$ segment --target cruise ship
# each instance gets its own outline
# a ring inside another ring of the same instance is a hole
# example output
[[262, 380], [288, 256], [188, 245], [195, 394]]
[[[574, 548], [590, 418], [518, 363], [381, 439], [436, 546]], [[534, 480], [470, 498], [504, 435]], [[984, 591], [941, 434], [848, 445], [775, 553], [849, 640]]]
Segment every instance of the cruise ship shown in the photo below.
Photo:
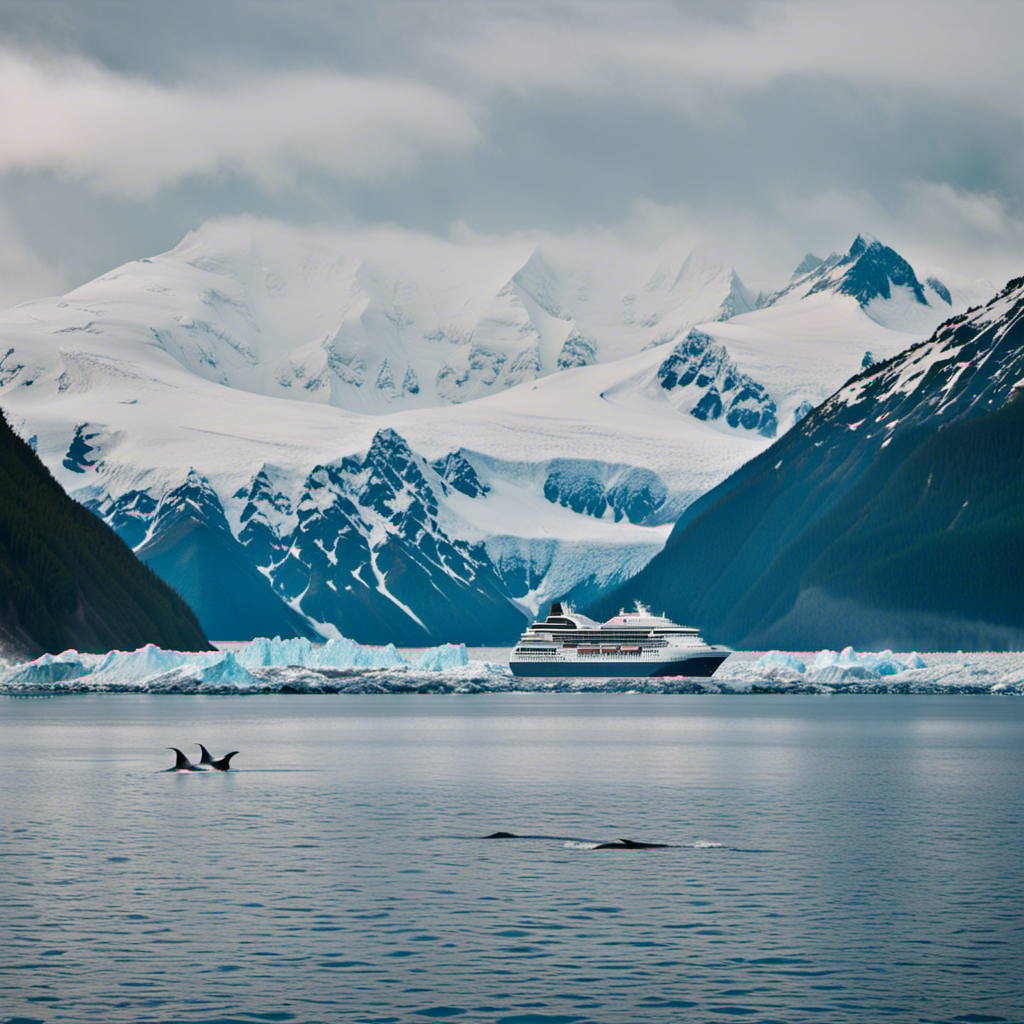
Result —
[[731, 652], [728, 648], [707, 644], [694, 628], [681, 626], [662, 616], [653, 615], [638, 603], [634, 612], [623, 612], [604, 623], [596, 622], [555, 602], [545, 620], [536, 622], [525, 631], [511, 654], [509, 664], [513, 675], [537, 677], [636, 677], [669, 676], [710, 677]]

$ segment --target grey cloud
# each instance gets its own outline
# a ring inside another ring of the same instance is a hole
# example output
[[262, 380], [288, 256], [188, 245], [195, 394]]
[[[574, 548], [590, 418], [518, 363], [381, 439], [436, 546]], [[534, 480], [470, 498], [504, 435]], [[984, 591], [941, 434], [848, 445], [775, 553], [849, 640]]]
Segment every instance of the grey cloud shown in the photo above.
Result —
[[63, 91], [44, 76], [29, 83], [22, 108], [30, 117], [11, 131], [0, 158], [0, 202], [25, 254], [77, 282], [115, 263], [171, 247], [194, 225], [218, 214], [250, 212], [300, 223], [390, 222], [439, 234], [460, 221], [479, 232], [629, 230], [641, 210], [646, 229], [703, 234], [729, 253], [752, 283], [776, 284], [807, 249], [835, 249], [866, 228], [893, 245], [941, 256], [943, 230], [949, 265], [967, 272], [1019, 272], [1024, 174], [1024, 81], [1015, 48], [1024, 30], [1024, 3], [741, 2], [508, 3], [504, 2], [339, 3], [230, 0], [167, 3], [8, 1], [0, 6], [0, 42], [13, 66], [67, 75], [76, 88]]
[[418, 82], [334, 74], [273, 76], [242, 80], [224, 88], [170, 87], [115, 74], [92, 63], [40, 61], [10, 52], [0, 54], [0, 91], [5, 101], [0, 110], [0, 171], [50, 170], [95, 181], [98, 190], [145, 198], [191, 175], [218, 176], [231, 173], [255, 178], [269, 187], [280, 187], [292, 180], [296, 163], [318, 166], [342, 178], [361, 178], [411, 166], [423, 150], [439, 146], [458, 149], [478, 140], [472, 114], [466, 104]]

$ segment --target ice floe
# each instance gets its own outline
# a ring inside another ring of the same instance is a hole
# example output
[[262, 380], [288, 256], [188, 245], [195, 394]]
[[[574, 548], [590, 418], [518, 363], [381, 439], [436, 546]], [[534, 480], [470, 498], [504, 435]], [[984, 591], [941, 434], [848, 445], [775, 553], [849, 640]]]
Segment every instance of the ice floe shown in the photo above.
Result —
[[150, 644], [136, 651], [91, 654], [69, 651], [17, 665], [0, 666], [0, 692], [15, 695], [102, 692], [197, 693], [236, 694], [289, 693], [393, 694], [410, 693], [475, 693], [519, 691], [563, 693], [600, 692], [707, 694], [1024, 694], [1024, 653], [930, 653], [857, 652], [849, 648], [816, 652], [735, 652], [710, 679], [675, 678], [627, 679], [522, 679], [510, 675], [506, 649], [469, 650], [462, 644], [447, 644], [406, 655], [392, 645], [371, 647], [341, 638], [317, 646], [306, 640], [256, 639], [247, 643], [229, 645], [231, 649], [202, 652], [165, 651]]

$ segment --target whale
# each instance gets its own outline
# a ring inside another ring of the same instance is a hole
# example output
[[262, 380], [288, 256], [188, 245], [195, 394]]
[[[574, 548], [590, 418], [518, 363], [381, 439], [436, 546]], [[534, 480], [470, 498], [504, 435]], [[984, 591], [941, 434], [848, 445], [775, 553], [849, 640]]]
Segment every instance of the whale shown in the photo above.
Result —
[[672, 844], [646, 842], [627, 839], [620, 839], [598, 844], [594, 849], [601, 850], [629, 850], [644, 849], [667, 848]]
[[[600, 850], [631, 850], [669, 848], [673, 844], [647, 842], [628, 839], [618, 839], [611, 841], [594, 844], [593, 849]], [[589, 843], [594, 841], [574, 837], [536, 835], [520, 835], [505, 831], [497, 831], [482, 838], [486, 839], [548, 839], [568, 842]]]
[[202, 771], [205, 769], [200, 766], [192, 763], [180, 749], [173, 747], [166, 748], [174, 751], [176, 755], [176, 762], [174, 766], [165, 771]]
[[202, 743], [197, 743], [201, 751], [200, 766], [205, 766], [216, 770], [225, 771], [230, 770], [230, 759], [240, 751], [232, 751], [218, 759], [214, 759], [206, 747]]

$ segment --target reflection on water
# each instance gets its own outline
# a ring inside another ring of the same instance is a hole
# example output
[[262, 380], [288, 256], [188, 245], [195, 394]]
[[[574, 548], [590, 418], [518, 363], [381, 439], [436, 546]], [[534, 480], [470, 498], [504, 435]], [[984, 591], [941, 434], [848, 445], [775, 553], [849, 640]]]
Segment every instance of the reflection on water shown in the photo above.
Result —
[[[689, 697], [506, 694], [444, 697], [200, 697], [88, 696], [0, 702], [3, 969], [0, 978], [4, 1021], [396, 1021], [456, 1017], [476, 1021], [880, 1021], [1020, 1020], [1024, 907], [1020, 889], [1024, 702], [987, 697]], [[240, 749], [230, 773], [166, 773], [174, 745], [197, 757], [199, 741], [217, 754]], [[663, 848], [597, 850], [594, 845], [624, 838], [670, 845]], [[549, 838], [483, 839], [496, 830]]]

